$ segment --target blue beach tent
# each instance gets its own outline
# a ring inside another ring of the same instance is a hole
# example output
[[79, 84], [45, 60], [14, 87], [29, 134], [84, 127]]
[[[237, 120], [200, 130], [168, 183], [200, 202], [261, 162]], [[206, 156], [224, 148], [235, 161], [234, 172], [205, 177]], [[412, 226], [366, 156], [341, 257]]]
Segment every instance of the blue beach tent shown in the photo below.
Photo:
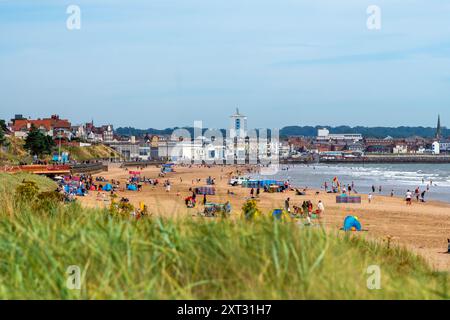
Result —
[[344, 221], [343, 231], [351, 231], [353, 227], [357, 231], [361, 231], [362, 228], [360, 223], [357, 217], [353, 216], [347, 216]]
[[130, 191], [137, 191], [137, 186], [132, 184], [130, 184], [127, 189]]
[[275, 219], [280, 220], [282, 219], [283, 210], [281, 209], [274, 209], [273, 213], [272, 214], [272, 215]]
[[108, 183], [109, 184], [107, 184], [101, 189], [104, 191], [111, 191], [112, 189], [112, 185]]
[[174, 163], [169, 163], [167, 164], [163, 164], [162, 167], [161, 171], [164, 173], [174, 172], [174, 167], [173, 169]]

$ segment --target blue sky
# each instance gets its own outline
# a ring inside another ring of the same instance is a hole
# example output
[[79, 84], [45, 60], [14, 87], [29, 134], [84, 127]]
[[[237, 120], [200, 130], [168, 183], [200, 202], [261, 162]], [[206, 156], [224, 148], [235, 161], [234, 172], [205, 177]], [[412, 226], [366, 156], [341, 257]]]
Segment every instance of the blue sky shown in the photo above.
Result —
[[[205, 127], [227, 127], [229, 115], [238, 107], [249, 117], [249, 126], [274, 128], [289, 125], [354, 125], [387, 126], [413, 125], [434, 126], [439, 112], [444, 125], [450, 126], [450, 1], [446, 0], [370, 0], [316, 0], [312, 1], [296, 0], [76, 0], [0, 0], [0, 118], [10, 119], [17, 112], [34, 118], [56, 113], [76, 123], [93, 120], [98, 123], [110, 122], [116, 126], [124, 126], [164, 128], [174, 126], [193, 125], [193, 120], [203, 120]], [[66, 7], [72, 3], [81, 7], [81, 30], [70, 31], [66, 29]], [[378, 5], [382, 11], [382, 29], [378, 31], [367, 30], [367, 10], [368, 5]]]

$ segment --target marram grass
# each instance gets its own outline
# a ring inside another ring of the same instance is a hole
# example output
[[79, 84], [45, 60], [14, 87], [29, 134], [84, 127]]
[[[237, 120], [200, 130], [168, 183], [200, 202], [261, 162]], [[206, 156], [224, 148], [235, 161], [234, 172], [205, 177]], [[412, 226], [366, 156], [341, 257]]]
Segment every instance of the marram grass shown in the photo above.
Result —
[[[319, 228], [302, 228], [292, 223], [276, 223], [269, 219], [250, 222], [242, 220], [175, 219], [114, 217], [108, 211], [87, 209], [76, 204], [55, 206], [48, 212], [33, 212], [26, 204], [14, 205], [16, 212], [6, 212], [6, 206], [0, 206], [0, 298], [5, 299], [274, 299], [449, 299], [447, 274], [434, 274], [422, 260], [403, 248], [388, 248], [384, 245], [364, 240], [351, 234], [327, 233]], [[67, 267], [79, 266], [82, 272], [81, 290], [70, 290], [67, 286]], [[381, 290], [367, 289], [367, 268], [371, 265], [379, 265], [381, 272]]]

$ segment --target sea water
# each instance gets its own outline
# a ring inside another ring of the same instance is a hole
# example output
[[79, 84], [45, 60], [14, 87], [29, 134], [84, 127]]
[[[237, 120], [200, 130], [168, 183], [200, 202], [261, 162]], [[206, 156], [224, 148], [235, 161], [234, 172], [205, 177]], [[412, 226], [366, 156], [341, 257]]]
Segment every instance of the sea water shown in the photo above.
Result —
[[353, 185], [358, 193], [368, 194], [372, 192], [372, 186], [375, 186], [376, 191], [375, 195], [379, 194], [379, 187], [382, 187], [381, 195], [389, 196], [393, 190], [395, 196], [405, 196], [408, 189], [414, 192], [418, 186], [421, 192], [429, 188], [424, 199], [445, 201], [450, 203], [450, 164], [335, 164], [331, 165], [323, 164], [316, 164], [314, 165], [280, 165], [279, 169], [276, 174], [269, 177], [272, 179], [289, 180], [293, 186], [301, 188], [306, 187], [319, 189], [323, 187], [326, 181], [330, 189], [334, 177], [338, 178], [342, 186]]

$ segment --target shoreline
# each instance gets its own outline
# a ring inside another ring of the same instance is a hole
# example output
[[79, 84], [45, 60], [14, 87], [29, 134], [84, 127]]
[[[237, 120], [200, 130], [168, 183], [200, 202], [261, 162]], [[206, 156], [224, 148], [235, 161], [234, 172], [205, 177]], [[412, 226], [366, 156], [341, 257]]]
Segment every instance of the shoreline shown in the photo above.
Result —
[[[450, 203], [450, 165], [444, 164], [435, 165], [427, 164], [368, 164], [364, 165], [360, 164], [319, 164], [313, 165], [297, 164], [282, 167], [275, 177], [283, 179], [288, 179], [295, 185], [312, 187], [324, 191], [323, 185], [326, 181], [331, 186], [330, 177], [337, 177], [342, 187], [352, 185], [352, 191], [356, 191], [360, 194], [367, 194], [372, 193], [374, 197], [382, 195], [390, 197], [391, 193], [400, 198], [405, 197], [408, 189], [413, 193], [418, 187], [420, 195], [425, 190], [425, 202], [436, 201]], [[376, 191], [372, 191], [372, 186], [375, 186]], [[380, 195], [379, 187], [383, 190]]]
[[425, 164], [450, 164], [450, 155], [446, 154], [439, 155], [413, 154], [367, 154], [363, 156], [356, 156], [348, 157], [329, 155], [331, 156], [302, 156], [298, 158], [290, 158], [280, 159], [279, 163], [283, 165], [296, 164], [340, 164], [344, 163], [355, 164]]

